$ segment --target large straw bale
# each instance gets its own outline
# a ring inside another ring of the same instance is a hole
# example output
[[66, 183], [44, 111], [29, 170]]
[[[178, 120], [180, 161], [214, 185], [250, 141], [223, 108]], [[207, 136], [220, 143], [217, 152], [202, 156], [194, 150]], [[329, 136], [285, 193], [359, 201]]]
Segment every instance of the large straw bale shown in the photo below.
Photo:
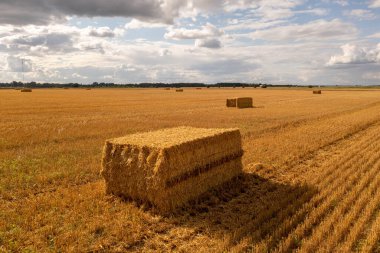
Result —
[[253, 99], [250, 97], [240, 97], [242, 98], [237, 98], [237, 107], [240, 108], [252, 108], [253, 106]]
[[21, 92], [32, 92], [32, 89], [27, 88], [23, 88], [22, 90], [21, 88]]
[[183, 92], [183, 89], [176, 89], [176, 92]]
[[314, 89], [313, 94], [322, 94], [322, 91], [320, 90], [315, 90]]
[[125, 197], [129, 199], [151, 203], [163, 212], [169, 211], [186, 203], [190, 200], [195, 199], [201, 194], [239, 175], [242, 171], [241, 158], [243, 154], [241, 143], [241, 137], [239, 129], [208, 129], [185, 127], [180, 127], [151, 132], [135, 134], [106, 141], [103, 154], [101, 175], [105, 178], [107, 193]]
[[233, 99], [227, 99], [226, 102], [226, 106], [229, 107], [236, 107], [237, 99], [235, 98]]

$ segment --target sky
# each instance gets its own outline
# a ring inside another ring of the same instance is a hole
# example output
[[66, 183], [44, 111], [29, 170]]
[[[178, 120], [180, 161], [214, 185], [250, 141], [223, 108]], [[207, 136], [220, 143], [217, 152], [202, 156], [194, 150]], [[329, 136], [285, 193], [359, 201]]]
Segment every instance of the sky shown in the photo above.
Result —
[[76, 82], [85, 84], [95, 82], [132, 83], [151, 82], [202, 82], [206, 83], [229, 82], [316, 85], [380, 85], [380, 0], [351, 1], [347, 0], [324, 0], [320, 1], [298, 0], [106, 0], [0, 0], [0, 82], [25, 81], [64, 83]]

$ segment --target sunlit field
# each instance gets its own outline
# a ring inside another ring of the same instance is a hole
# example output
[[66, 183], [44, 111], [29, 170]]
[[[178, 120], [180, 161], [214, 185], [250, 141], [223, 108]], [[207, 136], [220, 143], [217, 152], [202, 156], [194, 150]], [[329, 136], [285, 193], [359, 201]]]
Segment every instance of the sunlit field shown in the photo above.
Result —
[[[10, 89], [0, 90], [0, 252], [177, 252], [289, 252], [296, 250], [303, 252], [380, 252], [380, 90], [323, 90], [321, 95], [312, 94], [312, 89], [291, 89], [215, 88], [205, 89], [185, 88], [183, 93], [162, 89], [35, 89], [30, 94]], [[152, 208], [105, 195], [104, 183], [99, 173], [103, 145], [106, 139], [134, 133], [178, 126], [188, 126], [210, 128], [239, 128], [242, 134], [244, 174], [237, 179], [205, 194], [201, 198], [169, 215], [156, 214]], [[226, 99], [241, 96], [253, 97], [254, 109], [226, 108]]]

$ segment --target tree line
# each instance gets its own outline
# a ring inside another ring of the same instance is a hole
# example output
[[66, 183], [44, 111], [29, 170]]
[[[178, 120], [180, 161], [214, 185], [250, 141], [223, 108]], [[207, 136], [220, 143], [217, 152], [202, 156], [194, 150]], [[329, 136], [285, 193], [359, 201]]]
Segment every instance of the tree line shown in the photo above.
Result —
[[167, 88], [198, 87], [202, 88], [221, 87], [260, 87], [294, 87], [298, 85], [278, 85], [262, 83], [250, 83], [228, 82], [223, 82], [211, 84], [199, 83], [160, 83], [130, 83], [120, 84], [100, 82], [94, 82], [90, 84], [72, 83], [52, 83], [44, 82], [46, 83], [32, 82], [20, 82], [14, 81], [12, 82], [0, 83], [0, 87], [5, 88], [20, 88], [24, 87], [31, 88], [87, 88], [91, 87], [98, 88]]

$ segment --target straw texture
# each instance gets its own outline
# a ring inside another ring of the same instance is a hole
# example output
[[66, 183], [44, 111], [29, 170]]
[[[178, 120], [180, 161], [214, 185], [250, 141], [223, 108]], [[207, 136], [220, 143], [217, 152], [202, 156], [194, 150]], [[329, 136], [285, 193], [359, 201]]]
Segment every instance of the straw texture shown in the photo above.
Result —
[[207, 129], [184, 127], [179, 127], [151, 132], [135, 134], [107, 141], [104, 147], [101, 172], [106, 182], [106, 192], [126, 197], [133, 200], [149, 202], [162, 211], [169, 211], [185, 204], [190, 200], [194, 199], [211, 188], [219, 185], [239, 175], [242, 170], [241, 158], [243, 154], [241, 143], [241, 137], [239, 129]]
[[236, 107], [236, 98], [234, 99], [227, 99], [226, 102], [226, 106], [229, 107]]
[[237, 98], [237, 107], [240, 108], [252, 108], [253, 106], [253, 99], [250, 97], [244, 97], [240, 98]]

